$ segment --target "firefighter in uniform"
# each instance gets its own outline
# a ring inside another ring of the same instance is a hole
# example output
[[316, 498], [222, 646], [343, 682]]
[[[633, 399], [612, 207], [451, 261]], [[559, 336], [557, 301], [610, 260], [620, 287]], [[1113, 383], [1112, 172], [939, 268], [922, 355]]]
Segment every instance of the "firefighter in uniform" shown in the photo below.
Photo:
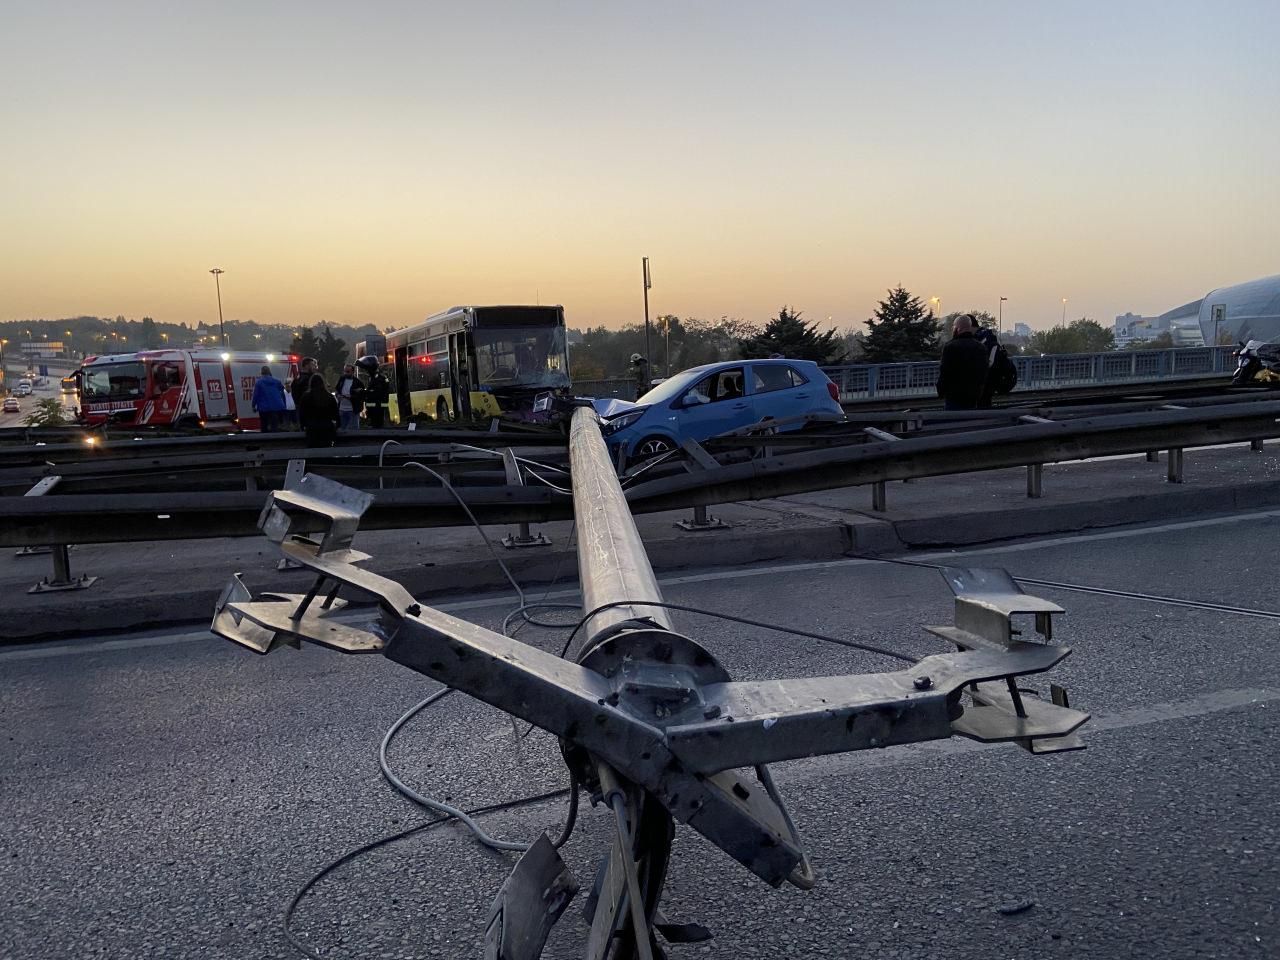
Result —
[[356, 362], [368, 375], [368, 379], [363, 398], [367, 422], [371, 429], [382, 429], [385, 424], [385, 417], [389, 400], [389, 383], [386, 377], [381, 371], [376, 357], [368, 355]]

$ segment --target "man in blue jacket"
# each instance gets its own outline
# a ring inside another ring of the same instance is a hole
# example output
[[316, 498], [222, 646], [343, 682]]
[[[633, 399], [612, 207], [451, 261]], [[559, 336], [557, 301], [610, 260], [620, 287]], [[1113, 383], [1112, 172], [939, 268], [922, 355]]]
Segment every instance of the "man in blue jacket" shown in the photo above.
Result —
[[261, 369], [261, 375], [255, 383], [252, 401], [253, 409], [259, 413], [261, 432], [276, 432], [282, 428], [281, 422], [286, 408], [284, 384], [272, 375], [269, 366], [264, 365]]

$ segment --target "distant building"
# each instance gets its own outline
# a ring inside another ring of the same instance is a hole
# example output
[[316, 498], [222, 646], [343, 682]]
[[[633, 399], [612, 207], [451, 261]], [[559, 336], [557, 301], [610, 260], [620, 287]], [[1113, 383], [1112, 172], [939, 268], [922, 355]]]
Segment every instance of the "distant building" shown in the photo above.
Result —
[[[1266, 341], [1280, 339], [1280, 274], [1243, 283], [1214, 289], [1204, 297], [1168, 311], [1157, 318], [1169, 329], [1178, 345], [1187, 345], [1183, 340], [1206, 344], [1214, 342], [1215, 336], [1235, 342], [1256, 339]], [[1222, 307], [1220, 321], [1215, 321], [1214, 306]]]
[[1020, 322], [1014, 324], [1014, 335], [1028, 338], [1032, 336], [1032, 330], [1028, 324]]

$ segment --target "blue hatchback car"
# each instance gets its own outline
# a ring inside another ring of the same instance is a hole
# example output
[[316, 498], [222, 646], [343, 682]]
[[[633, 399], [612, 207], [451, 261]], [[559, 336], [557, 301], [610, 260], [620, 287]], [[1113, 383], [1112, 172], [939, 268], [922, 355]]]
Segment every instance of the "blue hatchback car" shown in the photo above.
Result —
[[[596, 401], [596, 409], [606, 421], [602, 431], [616, 463], [621, 453], [627, 463], [645, 459], [677, 447], [684, 439], [703, 440], [765, 420], [786, 420], [812, 414], [843, 417], [837, 387], [814, 362], [784, 359], [730, 361], [690, 368], [666, 379], [632, 404], [624, 401]], [[779, 425], [780, 430], [797, 429], [804, 425], [800, 422]]]

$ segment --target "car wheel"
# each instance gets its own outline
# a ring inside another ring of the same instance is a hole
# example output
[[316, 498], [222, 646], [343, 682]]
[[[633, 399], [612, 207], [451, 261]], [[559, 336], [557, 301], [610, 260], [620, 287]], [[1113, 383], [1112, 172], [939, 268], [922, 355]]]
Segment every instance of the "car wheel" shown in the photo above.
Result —
[[654, 435], [644, 438], [634, 446], [628, 461], [633, 464], [645, 461], [674, 449], [674, 445], [669, 438]]

